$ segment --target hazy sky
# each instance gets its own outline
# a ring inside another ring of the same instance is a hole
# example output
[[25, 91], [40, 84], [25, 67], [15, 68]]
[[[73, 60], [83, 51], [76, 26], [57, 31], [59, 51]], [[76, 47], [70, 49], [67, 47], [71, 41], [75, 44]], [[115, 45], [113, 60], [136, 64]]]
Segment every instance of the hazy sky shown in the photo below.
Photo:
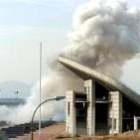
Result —
[[0, 0], [0, 82], [12, 80], [21, 81], [26, 82], [31, 84], [35, 82], [38, 78], [39, 68], [39, 42], [42, 41], [43, 43], [43, 59], [44, 59], [43, 63], [44, 65], [43, 70], [46, 71], [46, 61], [51, 59], [51, 57], [60, 51], [63, 47], [67, 45], [67, 32], [70, 30], [71, 24], [72, 13], [77, 6], [79, 2], [74, 0]]
[[[39, 79], [39, 42], [42, 41], [43, 43], [43, 69], [44, 73], [47, 73], [47, 68], [46, 63], [51, 60], [51, 58], [63, 49], [68, 44], [67, 33], [71, 30], [72, 16], [77, 6], [89, 0], [0, 0], [0, 82], [7, 81], [20, 81], [32, 84]], [[140, 83], [140, 78], [135, 74], [140, 72], [140, 61], [138, 57], [137, 60], [133, 60], [130, 62], [128, 62], [124, 69], [126, 73], [122, 79], [126, 79], [128, 75], [132, 75], [134, 81], [128, 81], [131, 79], [125, 80], [138, 88], [138, 83]], [[140, 8], [140, 4], [139, 0], [128, 0], [129, 6], [135, 6]], [[133, 70], [135, 73], [132, 73]]]

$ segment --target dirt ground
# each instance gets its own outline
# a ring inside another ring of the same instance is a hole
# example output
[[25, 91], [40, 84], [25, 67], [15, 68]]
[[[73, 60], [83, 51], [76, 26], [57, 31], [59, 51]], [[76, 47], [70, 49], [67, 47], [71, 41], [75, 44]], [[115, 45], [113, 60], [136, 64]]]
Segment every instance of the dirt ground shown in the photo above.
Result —
[[[81, 136], [73, 138], [71, 138], [67, 135], [65, 133], [65, 124], [59, 123], [60, 124], [53, 125], [49, 127], [44, 128], [41, 133], [41, 137], [39, 139], [38, 132], [39, 131], [35, 132], [34, 133], [34, 140], [140, 140], [140, 131], [129, 131], [125, 133], [119, 134], [110, 135], [106, 136], [102, 137], [104, 136]], [[25, 136], [9, 139], [12, 140], [31, 140], [30, 134], [26, 135], [23, 135]]]
[[[38, 131], [34, 132], [34, 140], [54, 140], [56, 136], [60, 134], [64, 135], [65, 133], [65, 125], [62, 123], [58, 123], [60, 124], [53, 125], [42, 129], [41, 132], [41, 136], [39, 139]], [[16, 138], [12, 138], [9, 140], [31, 140], [31, 135], [29, 134], [27, 135], [21, 136]]]

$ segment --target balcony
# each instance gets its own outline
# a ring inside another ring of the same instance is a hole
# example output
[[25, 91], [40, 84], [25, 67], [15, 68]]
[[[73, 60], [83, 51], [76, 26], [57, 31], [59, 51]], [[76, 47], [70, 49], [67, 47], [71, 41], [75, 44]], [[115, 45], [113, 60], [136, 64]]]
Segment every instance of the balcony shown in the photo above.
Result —
[[112, 102], [107, 98], [105, 96], [101, 98], [97, 98], [95, 99], [95, 103], [105, 104], [110, 103]]

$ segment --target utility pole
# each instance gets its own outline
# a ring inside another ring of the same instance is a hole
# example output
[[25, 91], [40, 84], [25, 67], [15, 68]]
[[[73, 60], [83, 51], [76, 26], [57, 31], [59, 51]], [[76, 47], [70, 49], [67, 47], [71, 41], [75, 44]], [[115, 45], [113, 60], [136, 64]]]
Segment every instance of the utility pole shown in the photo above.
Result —
[[[42, 42], [40, 42], [40, 50], [39, 54], [40, 60], [40, 65], [39, 63], [40, 67], [39, 74], [40, 80], [39, 84], [41, 85], [38, 87], [40, 87], [39, 96], [39, 104], [41, 104], [41, 100], [42, 88], [42, 80], [41, 82], [42, 78]], [[40, 106], [39, 115], [39, 137], [41, 137], [41, 118], [42, 120], [41, 115], [41, 108]]]
[[[0, 120], [1, 122], [3, 118], [2, 107], [3, 107], [2, 104], [0, 104], [1, 108], [0, 106], [1, 110], [1, 120]], [[0, 92], [2, 95], [2, 90], [0, 88]]]
[[[15, 90], [15, 99], [18, 100], [18, 98], [19, 90]], [[15, 117], [17, 121], [18, 120], [18, 116], [16, 111], [15, 113]]]

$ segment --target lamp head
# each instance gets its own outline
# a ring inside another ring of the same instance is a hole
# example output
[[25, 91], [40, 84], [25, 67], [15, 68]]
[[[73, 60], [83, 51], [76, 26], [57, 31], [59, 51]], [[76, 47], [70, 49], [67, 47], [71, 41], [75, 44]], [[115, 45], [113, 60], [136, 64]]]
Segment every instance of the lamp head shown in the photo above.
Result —
[[57, 101], [65, 98], [65, 96], [57, 96], [56, 95], [55, 100], [57, 100]]

